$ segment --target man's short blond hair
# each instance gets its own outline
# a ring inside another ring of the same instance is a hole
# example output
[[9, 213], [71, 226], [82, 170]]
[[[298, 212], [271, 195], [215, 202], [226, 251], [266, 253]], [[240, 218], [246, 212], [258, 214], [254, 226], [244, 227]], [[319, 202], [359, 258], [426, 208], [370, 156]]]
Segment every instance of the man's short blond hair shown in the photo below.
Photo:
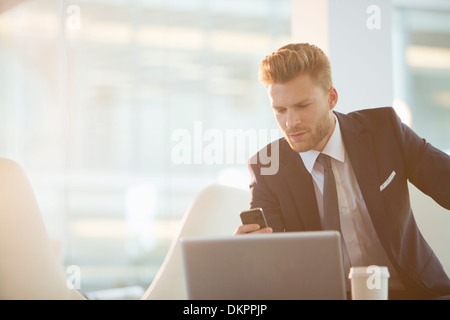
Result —
[[299, 43], [295, 44], [289, 44], [282, 47], [270, 55], [265, 57], [260, 63], [259, 72], [259, 79], [266, 87], [271, 84], [284, 83], [294, 78], [303, 74], [309, 74], [324, 90], [328, 90], [333, 86], [330, 63], [328, 58], [322, 50], [316, 46], [305, 43]]

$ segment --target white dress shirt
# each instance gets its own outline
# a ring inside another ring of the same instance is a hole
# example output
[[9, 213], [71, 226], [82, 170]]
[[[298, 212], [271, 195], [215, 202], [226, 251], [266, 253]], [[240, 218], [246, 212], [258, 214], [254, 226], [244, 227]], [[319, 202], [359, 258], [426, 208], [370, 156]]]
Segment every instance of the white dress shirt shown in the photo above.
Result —
[[[390, 274], [389, 283], [389, 289], [401, 290], [403, 287], [393, 267], [382, 246], [374, 228], [345, 148], [340, 129], [339, 122], [334, 115], [336, 125], [330, 138], [322, 152], [331, 157], [331, 164], [335, 178], [338, 197], [341, 229], [343, 238], [344, 266], [347, 276], [351, 266], [367, 266], [372, 265], [387, 266]], [[320, 163], [316, 160], [320, 152], [313, 150], [305, 152], [301, 152], [300, 155], [306, 168], [312, 174], [320, 218], [323, 226], [323, 199], [324, 169]]]

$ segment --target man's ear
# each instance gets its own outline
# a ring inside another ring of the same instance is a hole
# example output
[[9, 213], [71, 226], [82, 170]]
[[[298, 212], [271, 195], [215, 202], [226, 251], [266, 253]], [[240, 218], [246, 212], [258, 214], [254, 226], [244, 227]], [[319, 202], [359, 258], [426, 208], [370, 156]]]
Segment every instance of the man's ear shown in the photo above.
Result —
[[329, 91], [329, 99], [328, 97], [329, 107], [331, 111], [337, 104], [338, 99], [338, 95], [337, 91], [333, 86]]

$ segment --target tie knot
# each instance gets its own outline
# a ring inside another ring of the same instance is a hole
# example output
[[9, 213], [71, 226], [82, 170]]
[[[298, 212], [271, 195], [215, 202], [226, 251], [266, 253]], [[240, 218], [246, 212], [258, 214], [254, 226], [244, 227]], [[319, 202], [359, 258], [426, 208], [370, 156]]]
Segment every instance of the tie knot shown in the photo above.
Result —
[[329, 156], [322, 153], [320, 153], [317, 160], [325, 169], [331, 169], [331, 161]]

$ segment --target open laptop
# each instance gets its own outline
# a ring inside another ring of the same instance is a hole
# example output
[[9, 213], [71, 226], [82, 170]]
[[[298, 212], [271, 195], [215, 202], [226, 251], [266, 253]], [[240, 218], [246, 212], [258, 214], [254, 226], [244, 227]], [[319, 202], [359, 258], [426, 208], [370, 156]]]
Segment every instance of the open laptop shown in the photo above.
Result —
[[244, 235], [224, 237], [182, 238], [181, 243], [188, 299], [254, 300], [259, 299], [274, 300], [281, 299], [285, 300], [310, 299], [324, 300], [328, 299], [337, 300], [346, 299], [346, 292], [340, 233], [333, 231], [315, 231], [313, 232], [294, 232], [253, 235]]

